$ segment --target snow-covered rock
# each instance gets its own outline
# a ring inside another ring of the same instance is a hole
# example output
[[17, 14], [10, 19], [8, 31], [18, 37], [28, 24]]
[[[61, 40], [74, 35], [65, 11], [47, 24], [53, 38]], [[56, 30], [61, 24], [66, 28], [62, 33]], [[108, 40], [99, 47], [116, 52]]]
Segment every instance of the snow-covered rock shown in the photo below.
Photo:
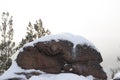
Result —
[[31, 70], [26, 70], [19, 67], [15, 61], [14, 60], [10, 68], [1, 76], [0, 75], [0, 80], [28, 80], [25, 75], [18, 75], [15, 73], [25, 72], [29, 73], [34, 72], [43, 73], [40, 75], [35, 75], [29, 78], [29, 80], [92, 80], [95, 78], [91, 75], [84, 77], [86, 76], [84, 76], [71, 73], [67, 73], [53, 74], [48, 74], [43, 72], [39, 70], [29, 69]]
[[[77, 44], [81, 44], [82, 45], [87, 44], [89, 46], [94, 47], [92, 48], [96, 49], [94, 45], [92, 45], [94, 44], [90, 42], [90, 41], [79, 35], [75, 35], [68, 33], [60, 33], [62, 34], [51, 35], [47, 35], [38, 39], [35, 40], [29, 43], [27, 43], [22, 47], [33, 46], [34, 46], [35, 43], [47, 41], [56, 40], [56, 41], [63, 40], [67, 40], [73, 43], [75, 48]], [[24, 48], [21, 48], [21, 51], [24, 51], [22, 49]]]
[[[17, 80], [28, 80], [26, 79], [33, 80], [74, 80], [93, 80], [93, 78], [92, 76], [102, 79], [106, 79], [107, 78], [106, 74], [100, 64], [103, 60], [101, 55], [100, 54], [100, 53], [91, 42], [84, 38], [83, 37], [66, 33], [68, 34], [63, 34], [51, 35], [40, 38], [24, 45], [17, 54], [15, 59], [13, 61], [11, 66], [0, 78], [0, 80], [13, 80], [17, 78], [20, 78]], [[93, 75], [91, 76], [88, 75]], [[88, 76], [86, 77], [83, 76]]]

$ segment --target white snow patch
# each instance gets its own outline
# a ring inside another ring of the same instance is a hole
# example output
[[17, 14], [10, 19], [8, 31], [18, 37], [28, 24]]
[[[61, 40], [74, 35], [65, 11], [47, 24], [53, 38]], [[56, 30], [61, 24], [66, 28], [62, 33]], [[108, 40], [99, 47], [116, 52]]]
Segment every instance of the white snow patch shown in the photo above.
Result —
[[18, 54], [19, 54], [19, 50], [9, 58], [13, 59], [11, 60], [14, 61], [16, 59]]
[[81, 45], [85, 44], [94, 48], [95, 49], [96, 49], [94, 45], [89, 41], [83, 37], [78, 35], [74, 35], [69, 33], [60, 33], [62, 34], [51, 35], [47, 35], [38, 39], [35, 40], [31, 42], [24, 45], [23, 48], [20, 49], [21, 53], [22, 52], [24, 47], [30, 46], [34, 46], [35, 43], [46, 41], [57, 40], [55, 41], [63, 40], [67, 40], [73, 43], [74, 45], [74, 49], [77, 44], [81, 44]]
[[73, 68], [70, 68], [69, 71], [73, 71]]
[[57, 75], [53, 74], [43, 74], [39, 76], [34, 76], [29, 79], [30, 80], [91, 80], [95, 79], [91, 76], [86, 76], [88, 77], [81, 76], [71, 73], [63, 73], [59, 74], [55, 74]]
[[114, 79], [120, 79], [120, 72], [119, 72], [115, 74]]
[[45, 73], [39, 70], [31, 69], [26, 69], [28, 70], [23, 69], [17, 65], [16, 61], [12, 61], [12, 64], [8, 70], [1, 76], [0, 75], [0, 80], [5, 80], [3, 79], [11, 78], [18, 77], [26, 79], [25, 76], [21, 75], [14, 74], [17, 73], [25, 72], [28, 73], [32, 72], [36, 71], [34, 72]]

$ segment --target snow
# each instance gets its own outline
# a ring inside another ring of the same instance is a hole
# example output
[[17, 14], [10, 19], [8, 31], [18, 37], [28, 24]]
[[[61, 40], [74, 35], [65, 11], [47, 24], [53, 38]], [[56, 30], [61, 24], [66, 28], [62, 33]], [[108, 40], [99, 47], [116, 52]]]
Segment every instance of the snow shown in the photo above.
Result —
[[8, 70], [1, 76], [0, 75], [0, 80], [3, 80], [7, 78], [11, 78], [18, 77], [26, 79], [25, 76], [21, 75], [14, 74], [17, 73], [24, 72], [28, 73], [32, 72], [36, 71], [34, 72], [45, 73], [39, 70], [31, 69], [26, 69], [28, 70], [23, 69], [17, 65], [16, 61], [14, 61], [16, 60], [12, 61], [12, 64]]
[[35, 71], [36, 72], [43, 73], [41, 75], [37, 76], [32, 76], [29, 80], [93, 80], [94, 78], [94, 77], [90, 75], [91, 76], [84, 77], [84, 76], [71, 73], [67, 73], [53, 74], [48, 74], [43, 72], [39, 70], [35, 70], [33, 69], [27, 70], [20, 68], [17, 64], [15, 60], [11, 63], [13, 64], [11, 66], [1, 77], [0, 75], [0, 80], [4, 80], [10, 78], [22, 78], [26, 80], [27, 80], [29, 79], [25, 79], [27, 78], [23, 75], [18, 75], [14, 73], [18, 73], [23, 72], [29, 73]]
[[93, 80], [93, 77], [91, 76], [86, 76], [88, 77], [81, 76], [71, 73], [63, 73], [59, 74], [56, 74], [58, 75], [52, 74], [45, 74], [38, 76], [34, 76], [29, 79], [30, 80]]
[[[12, 64], [8, 70], [1, 76], [0, 75], [0, 80], [4, 80], [10, 78], [16, 78], [14, 77], [22, 78], [26, 80], [27, 80], [25, 76], [23, 75], [18, 75], [14, 73], [26, 72], [29, 73], [34, 71], [37, 72], [42, 73], [41, 75], [37, 76], [33, 76], [28, 80], [91, 80], [95, 79], [91, 76], [92, 75], [85, 77], [84, 76], [71, 73], [67, 73], [53, 74], [48, 74], [42, 71], [33, 69], [26, 69], [28, 70], [23, 69], [17, 65], [16, 60], [17, 56], [19, 52], [19, 50], [14, 56], [13, 54]], [[81, 36], [74, 35], [70, 34], [67, 33], [66, 35], [66, 33], [64, 34], [51, 35], [40, 38], [32, 42], [26, 44], [22, 47], [33, 46], [34, 46], [35, 43], [44, 41], [48, 41], [53, 40], [53, 39], [57, 41], [61, 39], [62, 40], [66, 40], [70, 41], [74, 43], [74, 47], [78, 44], [85, 44], [94, 48], [95, 48], [93, 44], [86, 39]], [[23, 51], [23, 48], [21, 48], [20, 51]], [[72, 70], [71, 68], [70, 70]]]
[[74, 45], [73, 49], [74, 48], [75, 48], [77, 44], [85, 45], [83, 44], [85, 44], [92, 47], [92, 48], [96, 49], [94, 45], [89, 41], [83, 37], [78, 35], [74, 35], [69, 33], [60, 33], [62, 34], [48, 35], [47, 35], [38, 39], [24, 45], [23, 48], [20, 49], [21, 53], [22, 52], [24, 47], [30, 46], [34, 46], [35, 43], [46, 41], [57, 40], [55, 41], [63, 40], [67, 40], [73, 43]]
[[120, 72], [119, 72], [114, 75], [114, 79], [120, 79]]
[[69, 71], [73, 71], [72, 67], [71, 69], [70, 67]]

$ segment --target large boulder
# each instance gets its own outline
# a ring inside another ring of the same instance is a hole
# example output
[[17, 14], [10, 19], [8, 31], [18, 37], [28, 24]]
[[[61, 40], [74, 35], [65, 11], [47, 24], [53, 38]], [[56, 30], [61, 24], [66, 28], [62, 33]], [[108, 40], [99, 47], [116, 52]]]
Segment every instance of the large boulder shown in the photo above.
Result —
[[[33, 41], [32, 46], [30, 45], [24, 46], [22, 51], [20, 51], [17, 57], [16, 61], [19, 66], [24, 69], [34, 69], [43, 71], [47, 73], [53, 73], [53, 74], [65, 72], [65, 73], [68, 72], [74, 73], [80, 75], [89, 76], [87, 75], [92, 75], [97, 78], [101, 79], [105, 79], [107, 78], [106, 74], [103, 70], [103, 69], [100, 64], [103, 60], [99, 51], [97, 51], [95, 47], [92, 46], [94, 45], [89, 45], [87, 42], [83, 44], [79, 43], [78, 42], [75, 46], [75, 43], [68, 39], [65, 39], [57, 38], [57, 41], [56, 39], [52, 39], [43, 41], [45, 40], [34, 42]], [[74, 38], [73, 36], [72, 38]]]
[[48, 73], [60, 73], [61, 71], [61, 69], [64, 64], [63, 62], [64, 62], [62, 58], [63, 57], [55, 57], [57, 56], [53, 57], [49, 56], [44, 54], [45, 53], [39, 52], [40, 51], [36, 48], [32, 47], [26, 47], [22, 53], [21, 51], [19, 55], [18, 53], [17, 61], [18, 65], [23, 68], [26, 69], [32, 69], [41, 70]]

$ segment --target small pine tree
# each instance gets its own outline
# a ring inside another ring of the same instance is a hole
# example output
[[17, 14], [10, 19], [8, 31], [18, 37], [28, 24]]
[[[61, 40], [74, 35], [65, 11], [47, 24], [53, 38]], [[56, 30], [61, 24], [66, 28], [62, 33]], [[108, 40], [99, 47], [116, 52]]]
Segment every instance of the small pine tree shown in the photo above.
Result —
[[12, 60], [10, 58], [14, 53], [22, 47], [25, 43], [30, 42], [34, 40], [43, 36], [51, 34], [49, 33], [51, 32], [47, 29], [46, 31], [43, 27], [41, 19], [37, 21], [36, 22], [33, 26], [30, 21], [27, 28], [27, 32], [26, 32], [27, 34], [23, 40], [22, 38], [22, 40], [18, 46], [19, 47], [15, 47], [15, 42], [13, 42], [13, 35], [14, 31], [13, 28], [13, 24], [12, 15], [11, 17], [7, 11], [7, 13], [3, 12], [2, 15], [2, 21], [0, 27], [0, 38], [1, 36], [0, 41], [1, 39], [0, 44], [0, 75], [4, 73], [10, 66], [12, 62]]
[[[111, 77], [112, 79], [116, 73], [120, 72], [120, 66], [114, 69], [111, 69], [111, 74], [112, 72]], [[117, 57], [118, 64], [120, 61], [120, 57]]]
[[11, 17], [7, 11], [7, 13], [3, 12], [2, 15], [2, 21], [0, 27], [1, 36], [0, 37], [1, 37], [0, 40], [1, 38], [0, 45], [0, 74], [1, 74], [10, 67], [11, 63], [11, 61], [10, 56], [16, 52], [15, 47], [15, 42], [13, 42], [13, 35], [14, 31], [13, 28], [13, 24], [12, 15]]
[[119, 58], [118, 56], [117, 61], [120, 62], [120, 57]]
[[24, 44], [30, 42], [43, 36], [51, 34], [49, 33], [51, 32], [47, 29], [46, 29], [43, 27], [41, 19], [37, 21], [36, 22], [33, 26], [31, 22], [29, 22], [27, 29], [27, 33], [26, 31], [27, 34], [24, 39], [23, 38], [19, 45], [17, 49], [21, 48]]

